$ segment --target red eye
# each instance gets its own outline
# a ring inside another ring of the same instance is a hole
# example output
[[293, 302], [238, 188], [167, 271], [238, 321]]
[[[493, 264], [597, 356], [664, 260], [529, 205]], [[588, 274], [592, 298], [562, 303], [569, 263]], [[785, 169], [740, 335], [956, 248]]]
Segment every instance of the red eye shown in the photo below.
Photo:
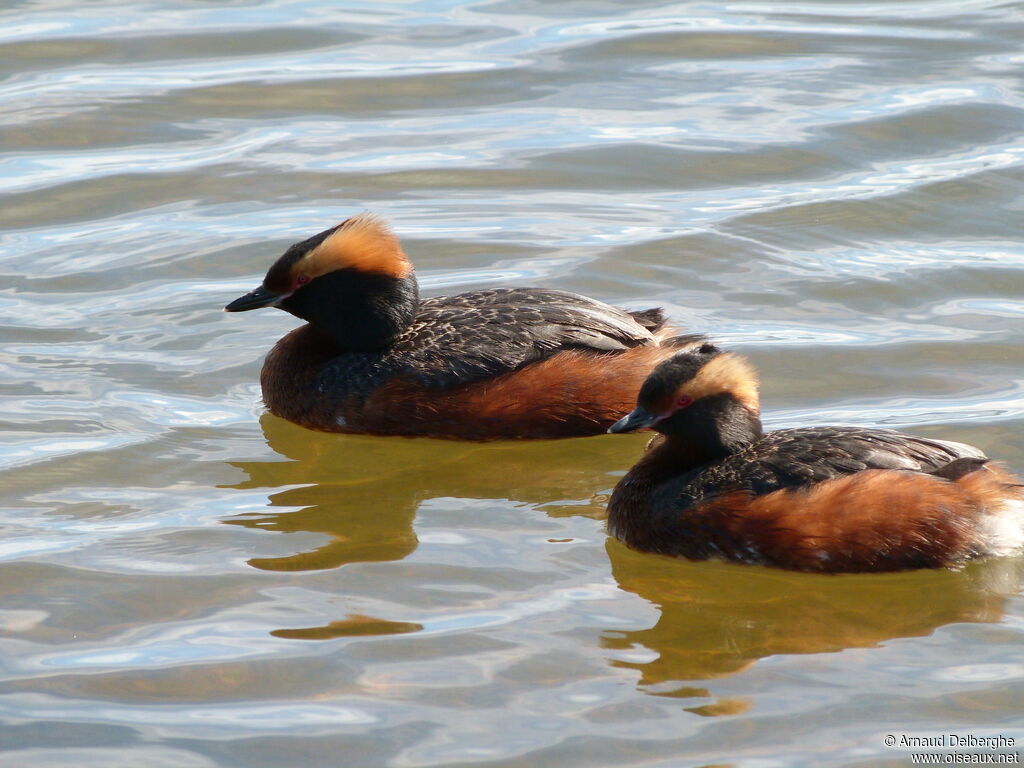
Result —
[[689, 406], [693, 401], [691, 397], [684, 395], [677, 399], [676, 403], [677, 407], [682, 408]]
[[310, 278], [306, 275], [298, 275], [296, 282], [298, 286], [304, 285], [309, 282]]

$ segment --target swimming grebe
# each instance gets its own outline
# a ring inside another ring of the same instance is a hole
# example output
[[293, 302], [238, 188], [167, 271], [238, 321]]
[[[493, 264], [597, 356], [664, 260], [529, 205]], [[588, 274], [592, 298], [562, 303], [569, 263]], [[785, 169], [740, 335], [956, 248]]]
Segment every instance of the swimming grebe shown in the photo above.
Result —
[[610, 533], [635, 549], [701, 560], [713, 558], [824, 573], [881, 571], [958, 565], [970, 557], [1012, 553], [1024, 546], [1024, 491], [1017, 480], [991, 463], [980, 450], [964, 444], [927, 439], [888, 430], [851, 427], [811, 427], [762, 433], [756, 373], [745, 359], [708, 343], [681, 351], [657, 366], [641, 387], [637, 408], [610, 428], [608, 432], [627, 432], [646, 426], [660, 432], [641, 459], [616, 486], [608, 505]]
[[260, 286], [224, 308], [233, 313], [272, 305], [309, 322], [283, 337], [268, 355], [260, 375], [264, 400], [272, 414], [316, 430], [401, 435], [426, 435], [472, 439], [565, 437], [598, 434], [631, 409], [644, 377], [677, 345], [660, 309], [626, 312], [580, 295], [540, 288], [492, 289], [420, 300], [414, 270], [395, 236], [380, 219], [364, 213], [292, 246], [271, 266]]

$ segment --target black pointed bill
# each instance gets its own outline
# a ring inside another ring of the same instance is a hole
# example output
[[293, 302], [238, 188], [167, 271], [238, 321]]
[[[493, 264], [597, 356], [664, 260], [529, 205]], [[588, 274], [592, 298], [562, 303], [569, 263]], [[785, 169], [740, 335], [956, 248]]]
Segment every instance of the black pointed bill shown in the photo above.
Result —
[[224, 307], [224, 311], [231, 312], [240, 312], [274, 305], [279, 301], [287, 296], [286, 294], [270, 291], [262, 285], [233, 301]]
[[659, 416], [651, 413], [639, 406], [635, 410], [609, 427], [607, 433], [619, 433], [635, 431], [635, 430], [650, 426], [658, 420]]

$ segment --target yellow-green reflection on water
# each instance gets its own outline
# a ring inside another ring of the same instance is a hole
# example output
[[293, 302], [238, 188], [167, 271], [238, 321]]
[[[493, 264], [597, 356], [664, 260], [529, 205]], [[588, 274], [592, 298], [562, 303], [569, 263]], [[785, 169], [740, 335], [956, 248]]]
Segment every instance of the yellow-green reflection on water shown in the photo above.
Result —
[[1017, 563], [1001, 559], [975, 563], [960, 572], [944, 570], [828, 576], [711, 562], [696, 563], [637, 553], [610, 539], [607, 547], [617, 585], [659, 606], [659, 620], [651, 628], [607, 634], [603, 644], [612, 649], [640, 646], [658, 654], [655, 660], [643, 663], [617, 662], [641, 672], [640, 682], [649, 692], [673, 696], [672, 681], [712, 678], [736, 673], [766, 655], [836, 652], [847, 648], [876, 646], [894, 638], [924, 636], [945, 625], [960, 622], [994, 622], [1002, 618], [1006, 596], [1019, 589]]
[[414, 551], [417, 543], [412, 523], [423, 500], [446, 497], [480, 499], [498, 498], [540, 506], [552, 514], [604, 516], [602, 490], [607, 488], [609, 472], [625, 470], [629, 465], [628, 444], [638, 441], [620, 439], [505, 442], [480, 444], [413, 438], [387, 440], [371, 436], [315, 434], [268, 414], [260, 419], [267, 442], [285, 461], [231, 462], [246, 473], [248, 479], [236, 488], [287, 488], [268, 495], [270, 506], [289, 508], [283, 512], [248, 512], [225, 519], [225, 523], [281, 532], [307, 532], [324, 534], [331, 539], [315, 550], [276, 558], [253, 558], [248, 563], [265, 570], [296, 571], [336, 568], [350, 562], [398, 560]]

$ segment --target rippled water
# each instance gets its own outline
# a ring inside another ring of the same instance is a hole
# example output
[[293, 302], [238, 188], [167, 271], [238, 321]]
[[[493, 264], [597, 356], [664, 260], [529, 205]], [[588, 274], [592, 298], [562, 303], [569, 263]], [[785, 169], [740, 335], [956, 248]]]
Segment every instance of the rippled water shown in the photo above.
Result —
[[607, 493], [643, 447], [644, 437], [485, 445], [313, 434], [261, 413], [257, 380], [262, 355], [295, 321], [274, 311], [226, 317], [219, 308], [255, 283], [283, 247], [365, 208], [392, 219], [430, 294], [486, 285], [548, 284], [633, 307], [663, 304], [680, 324], [709, 332], [747, 353], [763, 371], [766, 418], [772, 426], [835, 422], [888, 425], [974, 443], [1024, 472], [1024, 156], [1022, 84], [1024, 5], [992, 1], [655, 3], [501, 1], [73, 3], [9, 2], [0, 13], [0, 208], [4, 508], [0, 522], [0, 766], [690, 766], [902, 766], [910, 751], [884, 746], [885, 734], [1005, 734], [1024, 742], [1022, 559], [975, 564], [961, 571], [828, 578], [640, 555], [606, 539], [602, 521]]

